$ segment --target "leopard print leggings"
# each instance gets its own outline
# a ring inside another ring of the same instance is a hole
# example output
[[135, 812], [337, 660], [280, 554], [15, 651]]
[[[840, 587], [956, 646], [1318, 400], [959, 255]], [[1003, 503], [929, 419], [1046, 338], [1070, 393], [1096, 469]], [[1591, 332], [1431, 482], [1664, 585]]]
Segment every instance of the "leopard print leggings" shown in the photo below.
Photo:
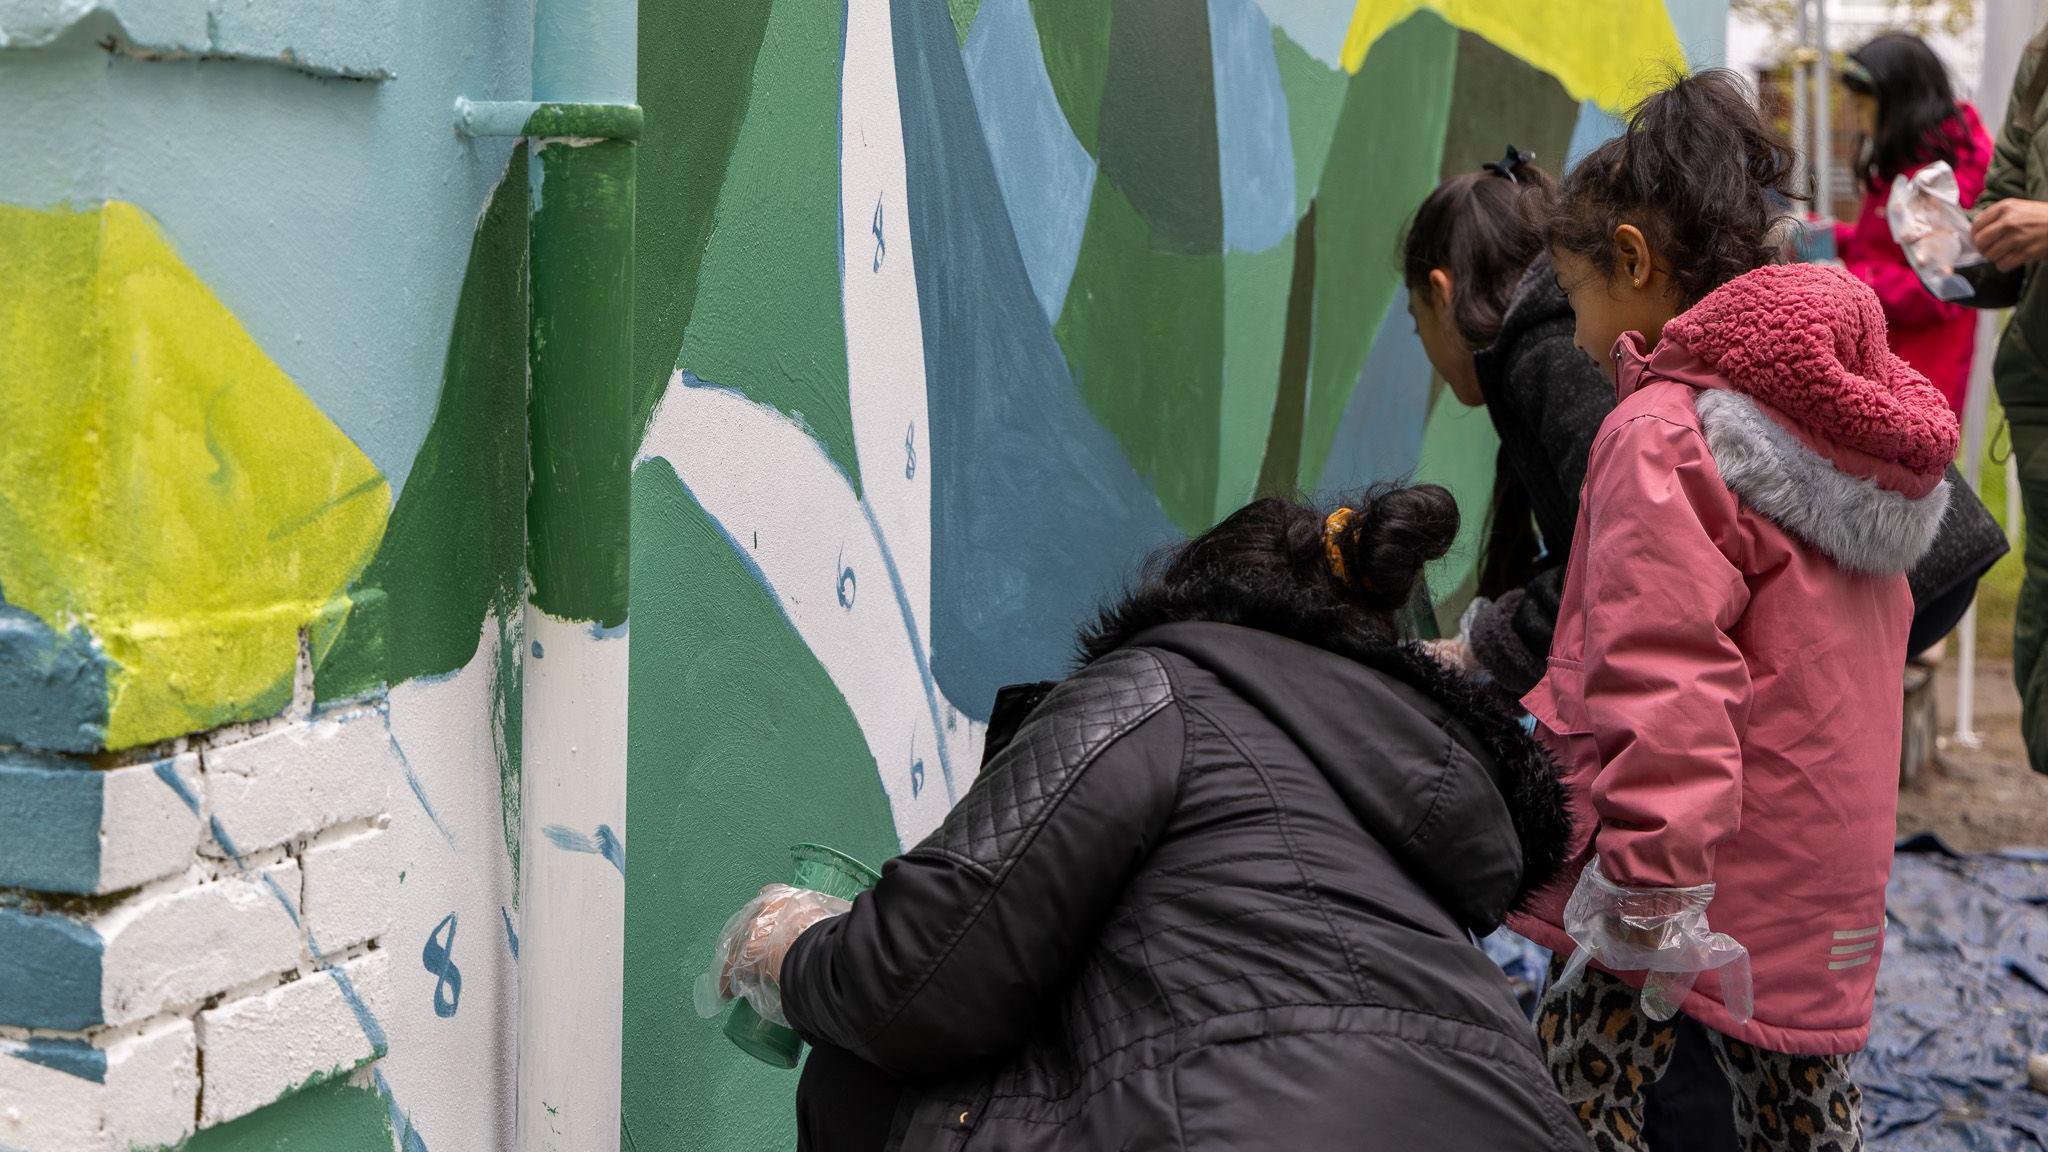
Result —
[[[1555, 987], [1563, 963], [1561, 956], [1551, 964], [1551, 987], [1542, 1000], [1537, 1027], [1554, 1081], [1590, 1136], [1595, 1152], [1648, 1152], [1643, 1136], [1644, 1088], [1663, 1077], [1675, 1049], [1677, 1030], [1673, 1022], [1655, 1022], [1640, 1011], [1637, 992], [1612, 976], [1589, 968], [1570, 988]], [[1802, 1056], [1771, 1052], [1709, 1031], [1717, 1063], [1733, 1088], [1737, 1131], [1742, 1152], [1862, 1152], [1861, 1094], [1849, 1075], [1845, 1056]]]

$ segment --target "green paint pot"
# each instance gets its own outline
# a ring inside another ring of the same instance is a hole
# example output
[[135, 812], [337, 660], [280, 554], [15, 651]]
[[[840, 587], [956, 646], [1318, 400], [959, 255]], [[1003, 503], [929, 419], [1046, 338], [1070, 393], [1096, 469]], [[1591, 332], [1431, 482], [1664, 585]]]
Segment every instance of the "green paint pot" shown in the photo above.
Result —
[[[802, 844], [791, 849], [796, 865], [792, 885], [849, 900], [876, 884], [880, 874], [857, 859], [824, 845]], [[766, 1064], [791, 1070], [797, 1066], [804, 1044], [791, 1029], [762, 1019], [745, 999], [734, 1002], [722, 1031], [736, 1047]]]

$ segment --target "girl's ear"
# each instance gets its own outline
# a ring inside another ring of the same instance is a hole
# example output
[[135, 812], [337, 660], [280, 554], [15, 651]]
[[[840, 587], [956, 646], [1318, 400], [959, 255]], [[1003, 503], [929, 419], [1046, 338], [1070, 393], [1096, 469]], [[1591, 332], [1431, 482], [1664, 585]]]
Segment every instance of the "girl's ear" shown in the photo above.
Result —
[[1450, 315], [1452, 306], [1453, 282], [1447, 270], [1440, 268], [1431, 271], [1429, 275], [1432, 308], [1440, 315]]
[[1649, 243], [1639, 228], [1631, 224], [1622, 224], [1614, 231], [1615, 267], [1618, 275], [1638, 290], [1651, 285], [1656, 275]]

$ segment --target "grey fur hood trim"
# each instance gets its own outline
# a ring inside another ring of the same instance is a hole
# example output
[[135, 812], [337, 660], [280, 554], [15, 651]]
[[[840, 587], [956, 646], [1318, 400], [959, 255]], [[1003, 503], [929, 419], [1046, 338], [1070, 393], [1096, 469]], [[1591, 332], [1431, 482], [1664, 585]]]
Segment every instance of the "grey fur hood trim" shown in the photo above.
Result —
[[1879, 575], [1896, 575], [1908, 572], [1933, 545], [1951, 494], [1946, 480], [1918, 500], [1884, 488], [1871, 479], [1844, 473], [1767, 415], [1750, 396], [1730, 391], [1710, 390], [1697, 393], [1694, 404], [1707, 442], [1724, 482], [1744, 503], [1792, 535], [1827, 554], [1846, 570]]

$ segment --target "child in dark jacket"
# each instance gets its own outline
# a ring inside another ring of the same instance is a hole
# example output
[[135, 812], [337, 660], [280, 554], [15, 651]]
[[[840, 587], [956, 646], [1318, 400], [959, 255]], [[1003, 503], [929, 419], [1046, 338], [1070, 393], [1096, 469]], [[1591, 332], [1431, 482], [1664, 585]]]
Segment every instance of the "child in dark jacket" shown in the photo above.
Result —
[[1481, 673], [1511, 697], [1521, 697], [1540, 681], [1554, 628], [1589, 449], [1598, 427], [1615, 404], [1614, 391], [1596, 364], [1573, 345], [1573, 312], [1555, 280], [1540, 234], [1541, 215], [1556, 185], [1530, 157], [1510, 148], [1503, 160], [1444, 182], [1420, 204], [1403, 245], [1403, 274], [1415, 327], [1432, 365], [1462, 403], [1486, 408], [1500, 438], [1493, 506], [1480, 573], [1479, 594], [1457, 639], [1437, 644], [1437, 655], [1468, 672]]

